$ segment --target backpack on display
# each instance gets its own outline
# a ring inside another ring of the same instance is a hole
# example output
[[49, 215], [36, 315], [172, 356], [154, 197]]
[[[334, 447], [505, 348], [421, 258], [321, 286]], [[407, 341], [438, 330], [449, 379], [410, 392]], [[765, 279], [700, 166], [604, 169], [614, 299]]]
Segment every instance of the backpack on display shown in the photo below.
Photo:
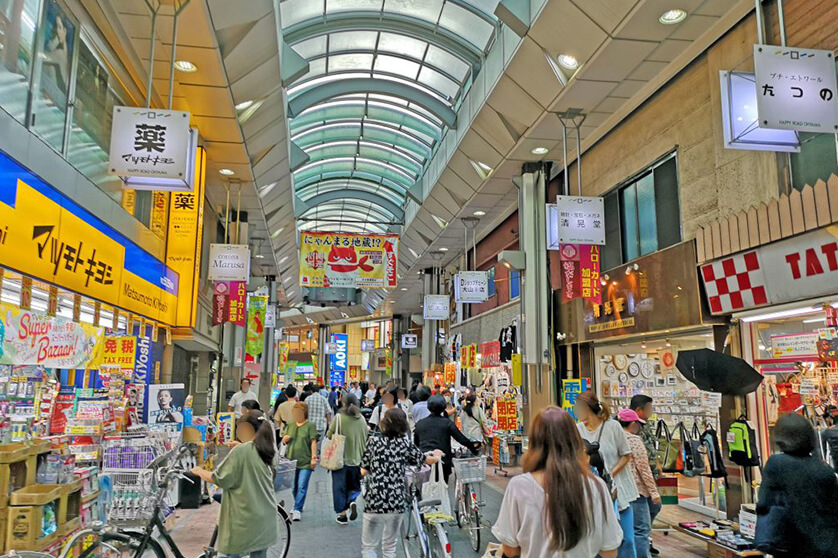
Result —
[[750, 425], [743, 414], [738, 419], [731, 424], [726, 437], [728, 445], [728, 455], [730, 460], [737, 465], [744, 467], [752, 467], [760, 464], [755, 431]]
[[699, 438], [702, 446], [705, 447], [708, 470], [701, 475], [711, 478], [725, 478], [727, 475], [719, 442], [717, 433], [713, 428], [708, 426]]
[[661, 465], [661, 470], [666, 473], [682, 473], [684, 470], [683, 440], [673, 438], [665, 422], [660, 420], [657, 426], [656, 437], [658, 441], [658, 449], [657, 458]]

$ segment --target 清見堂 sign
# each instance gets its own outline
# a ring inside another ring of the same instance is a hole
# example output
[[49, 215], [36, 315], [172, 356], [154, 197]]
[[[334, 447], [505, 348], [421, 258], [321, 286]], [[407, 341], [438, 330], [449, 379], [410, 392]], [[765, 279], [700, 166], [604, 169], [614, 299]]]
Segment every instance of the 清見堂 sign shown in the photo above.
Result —
[[489, 284], [488, 273], [484, 271], [462, 271], [455, 275], [455, 298], [457, 303], [478, 303], [488, 301]]
[[584, 244], [605, 245], [604, 200], [600, 197], [566, 196], [557, 196], [557, 204], [547, 204], [547, 247], [551, 250], [559, 250], [562, 244]]
[[449, 299], [448, 295], [425, 295], [423, 305], [423, 318], [430, 320], [447, 320], [449, 317]]
[[416, 349], [418, 346], [418, 336], [415, 334], [402, 334], [401, 345], [403, 349]]
[[248, 281], [249, 277], [250, 257], [250, 251], [248, 245], [230, 244], [217, 244], [214, 243], [210, 245], [208, 276], [208, 281]]
[[127, 177], [132, 176], [189, 181], [190, 133], [189, 126], [190, 116], [189, 112], [134, 107], [114, 106], [108, 174]]
[[364, 288], [394, 288], [397, 283], [398, 235], [381, 235], [325, 232], [301, 232], [300, 251], [300, 286], [309, 287]]
[[838, 107], [835, 60], [832, 50], [818, 50], [766, 45], [754, 45], [754, 56], [759, 127], [823, 133], [835, 133], [838, 129]]
[[778, 304], [834, 294], [838, 283], [838, 237], [831, 228], [824, 228], [744, 252], [725, 257], [700, 267], [700, 274], [704, 283], [710, 309], [713, 314], [725, 314], [773, 304]]

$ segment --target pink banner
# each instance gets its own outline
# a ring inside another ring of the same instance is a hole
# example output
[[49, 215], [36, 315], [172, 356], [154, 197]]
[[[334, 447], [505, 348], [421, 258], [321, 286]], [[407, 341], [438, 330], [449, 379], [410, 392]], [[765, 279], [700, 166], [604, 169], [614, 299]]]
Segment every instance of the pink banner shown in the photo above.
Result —
[[228, 282], [217, 282], [214, 287], [212, 317], [212, 325], [220, 325], [226, 322], [229, 316], [229, 286]]
[[240, 281], [236, 282], [229, 282], [229, 321], [234, 324], [244, 327], [246, 324], [247, 312], [246, 305], [247, 295], [246, 282]]
[[580, 262], [580, 275], [581, 295], [585, 300], [589, 300], [596, 304], [601, 304], [601, 297], [600, 260], [601, 250], [599, 245], [579, 245]]

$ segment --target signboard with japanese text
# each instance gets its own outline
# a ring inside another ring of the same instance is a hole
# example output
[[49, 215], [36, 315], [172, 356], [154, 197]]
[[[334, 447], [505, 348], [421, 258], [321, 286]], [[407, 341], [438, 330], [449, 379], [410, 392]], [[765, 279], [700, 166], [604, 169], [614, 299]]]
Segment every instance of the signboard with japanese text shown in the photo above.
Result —
[[300, 242], [300, 285], [306, 287], [373, 288], [394, 288], [397, 283], [397, 266], [399, 239], [398, 235], [384, 235], [302, 231]]
[[189, 128], [190, 116], [189, 112], [148, 108], [115, 106], [113, 114], [108, 173], [112, 175], [178, 179], [185, 180], [189, 161]]
[[370, 339], [361, 339], [361, 352], [371, 352], [375, 350], [375, 341]]
[[264, 329], [265, 315], [267, 304], [267, 296], [250, 296], [248, 299], [248, 309], [246, 339], [246, 354], [253, 356], [258, 356], [262, 354], [264, 347]]
[[458, 371], [460, 367], [458, 362], [445, 362], [443, 370], [443, 379], [444, 385], [449, 386], [455, 384], [458, 376]]
[[418, 347], [418, 336], [415, 334], [403, 334], [401, 340], [401, 347], [406, 350], [415, 349]]
[[449, 307], [449, 295], [424, 295], [423, 308], [423, 318], [429, 320], [447, 320], [449, 317], [450, 308]]
[[228, 296], [228, 309], [229, 311], [228, 320], [232, 323], [239, 326], [245, 326], [246, 322], [246, 306], [247, 296], [246, 283], [240, 281], [236, 282], [228, 282], [229, 289]]
[[214, 284], [212, 315], [212, 326], [220, 325], [229, 320], [229, 295], [230, 287], [228, 282], [218, 282]]
[[0, 302], [0, 325], [3, 333], [0, 337], [0, 364], [25, 365], [39, 365], [47, 368], [82, 369], [94, 366], [98, 367], [101, 362], [104, 338], [104, 329], [90, 325], [78, 323], [59, 316], [54, 317], [36, 312], [22, 310], [12, 305]]
[[179, 278], [176, 272], [73, 201], [60, 193], [5, 155], [0, 152], [0, 222], [4, 223], [0, 235], [0, 265], [156, 321], [173, 324], [176, 313]]
[[588, 389], [587, 379], [566, 379], [562, 381], [562, 408], [573, 416], [573, 407], [579, 395]]
[[499, 366], [501, 363], [500, 355], [501, 349], [501, 345], [499, 340], [486, 343], [482, 343], [480, 347], [481, 351], [481, 359], [480, 364], [481, 368]]
[[817, 332], [811, 332], [809, 333], [804, 333], [784, 335], [773, 335], [770, 337], [771, 341], [771, 352], [773, 358], [788, 358], [811, 357], [817, 357], [818, 353], [817, 345], [819, 336]]
[[169, 221], [167, 240], [166, 263], [177, 272], [180, 278], [177, 296], [177, 316], [174, 325], [178, 327], [194, 327], [196, 323], [198, 286], [199, 280], [201, 247], [203, 235], [204, 188], [206, 164], [206, 151], [199, 147], [196, 154], [194, 188], [192, 192], [173, 192], [170, 196]]
[[763, 128], [794, 130], [803, 132], [834, 133], [838, 130], [838, 86], [836, 76], [835, 58], [831, 50], [819, 50], [767, 45], [754, 45], [754, 58], [759, 125]]
[[233, 244], [223, 244], [211, 243], [210, 247], [208, 267], [208, 281], [248, 281], [250, 274], [250, 250], [247, 245]]
[[455, 275], [455, 299], [457, 303], [478, 303], [488, 301], [489, 287], [489, 279], [487, 271], [461, 271]]
[[580, 293], [582, 298], [597, 304], [601, 303], [601, 292], [602, 287], [600, 279], [600, 245], [579, 245], [580, 259], [579, 263], [580, 267], [579, 273], [580, 277]]
[[165, 239], [168, 222], [169, 198], [169, 192], [164, 192], [156, 191], [152, 193], [152, 206], [149, 227], [152, 232], [160, 238]]
[[562, 244], [559, 251], [560, 259], [562, 302], [568, 302], [581, 296], [580, 254], [578, 245], [572, 244]]
[[496, 401], [496, 417], [498, 430], [503, 431], [518, 431], [518, 410], [517, 401], [513, 398], [503, 398]]
[[554, 210], [548, 204], [548, 249], [558, 249], [563, 244], [592, 244], [605, 245], [604, 199], [600, 197], [566, 196], [557, 196], [557, 202]]
[[267, 328], [276, 328], [276, 306], [272, 305], [268, 305], [266, 309], [264, 326]]
[[136, 337], [132, 336], [109, 336], [104, 339], [101, 364], [103, 366], [117, 367], [121, 369], [133, 369], [135, 365], [136, 351], [137, 350]]

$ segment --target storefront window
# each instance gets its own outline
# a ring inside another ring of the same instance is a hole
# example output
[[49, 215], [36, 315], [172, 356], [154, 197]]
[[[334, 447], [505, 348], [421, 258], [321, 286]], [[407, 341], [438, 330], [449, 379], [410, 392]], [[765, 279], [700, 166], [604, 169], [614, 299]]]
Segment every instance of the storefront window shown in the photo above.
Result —
[[510, 301], [520, 296], [520, 272], [516, 270], [509, 270], [509, 284], [510, 286], [509, 295]]
[[487, 270], [488, 280], [488, 297], [490, 298], [496, 295], [495, 281], [495, 267], [493, 266]]
[[20, 122], [25, 120], [29, 79], [31, 73], [36, 31], [40, 4], [40, 0], [0, 0], [0, 106]]

